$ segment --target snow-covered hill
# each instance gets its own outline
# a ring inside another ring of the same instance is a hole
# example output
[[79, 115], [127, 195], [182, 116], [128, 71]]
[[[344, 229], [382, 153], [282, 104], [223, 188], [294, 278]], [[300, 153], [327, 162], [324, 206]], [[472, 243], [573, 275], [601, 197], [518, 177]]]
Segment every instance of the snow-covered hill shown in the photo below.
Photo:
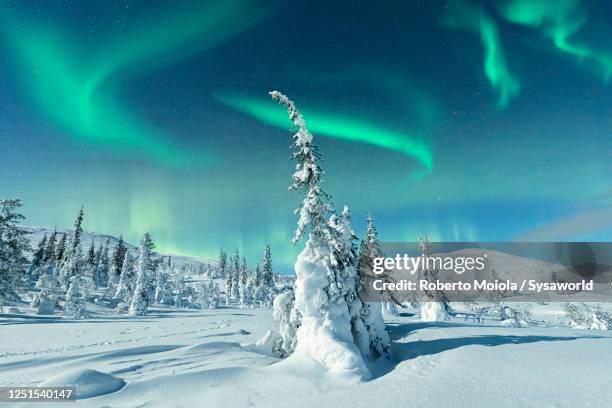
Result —
[[[171, 256], [173, 262], [177, 267], [186, 264], [192, 264], [196, 270], [201, 266], [205, 268], [209, 265], [216, 265], [217, 261], [210, 259], [195, 257], [163, 253], [159, 254], [163, 256]], [[102, 244], [108, 239], [110, 242], [111, 248], [115, 246], [118, 241], [118, 237], [88, 231], [84, 231], [81, 240], [84, 252], [87, 249], [93, 240], [95, 246]], [[53, 228], [32, 226], [24, 226], [23, 228], [29, 232], [28, 237], [34, 249], [46, 233], [48, 237], [53, 232]], [[127, 242], [125, 243], [129, 250], [135, 253], [139, 250], [137, 244], [132, 244]], [[73, 231], [68, 229], [56, 229], [59, 234], [65, 233], [69, 238]]]

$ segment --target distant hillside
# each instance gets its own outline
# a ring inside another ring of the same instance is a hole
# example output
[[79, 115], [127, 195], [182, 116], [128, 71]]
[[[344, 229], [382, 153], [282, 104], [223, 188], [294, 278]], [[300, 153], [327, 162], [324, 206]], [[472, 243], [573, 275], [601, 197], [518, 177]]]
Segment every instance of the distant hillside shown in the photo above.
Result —
[[[84, 231], [81, 242], [82, 247], [85, 252], [91, 244], [92, 238], [96, 247], [104, 242], [108, 239], [112, 248], [118, 243], [118, 237], [88, 231]], [[194, 268], [205, 267], [208, 265], [216, 265], [216, 261], [209, 259], [196, 257], [192, 257], [173, 254], [159, 253], [162, 256], [171, 256], [174, 264], [178, 266], [186, 264], [191, 264]], [[29, 226], [22, 227], [30, 233], [28, 236], [32, 247], [35, 248], [43, 237], [45, 233], [49, 236], [53, 232], [53, 228]], [[130, 251], [136, 253], [138, 250], [138, 246], [127, 242], [124, 242]], [[69, 238], [73, 230], [57, 228], [57, 233], [66, 233]]]

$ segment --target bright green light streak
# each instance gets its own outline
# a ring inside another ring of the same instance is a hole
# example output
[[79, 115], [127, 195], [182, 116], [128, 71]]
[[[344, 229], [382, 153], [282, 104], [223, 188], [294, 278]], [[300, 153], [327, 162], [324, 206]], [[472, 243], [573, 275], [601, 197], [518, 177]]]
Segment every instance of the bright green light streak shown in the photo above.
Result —
[[507, 64], [503, 47], [500, 38], [498, 29], [495, 21], [482, 8], [468, 4], [456, 4], [443, 16], [442, 23], [449, 28], [467, 30], [479, 34], [483, 48], [483, 67], [485, 75], [493, 89], [497, 91], [498, 95], [497, 107], [501, 109], [505, 109], [511, 99], [515, 98], [520, 93], [520, 82], [517, 76], [510, 71]]
[[500, 12], [508, 21], [518, 24], [540, 29], [542, 34], [551, 40], [558, 51], [575, 57], [577, 61], [591, 60], [598, 64], [603, 80], [607, 82], [612, 74], [612, 54], [601, 51], [572, 39], [584, 26], [588, 20], [588, 14], [580, 5], [579, 0], [558, 0], [554, 1], [542, 0], [516, 0], [501, 4]]
[[156, 69], [199, 52], [227, 39], [260, 20], [264, 12], [250, 10], [247, 0], [218, 3], [198, 3], [190, 9], [182, 9], [172, 14], [154, 15], [141, 21], [140, 25], [103, 42], [103, 49], [86, 50], [55, 29], [35, 22], [20, 21], [15, 17], [4, 17], [3, 30], [18, 62], [17, 66], [25, 87], [41, 112], [77, 140], [109, 147], [120, 153], [139, 153], [169, 166], [184, 166], [196, 163], [206, 163], [216, 159], [212, 153], [195, 153], [177, 145], [171, 137], [132, 115], [121, 101], [118, 88], [128, 75]]
[[498, 90], [499, 94], [499, 98], [497, 104], [500, 109], [506, 108], [510, 100], [518, 95], [520, 88], [519, 80], [509, 70], [506, 62], [497, 27], [493, 20], [488, 17], [488, 15], [481, 11], [479, 21], [479, 31], [484, 51], [484, 67], [485, 73], [493, 88]]
[[[430, 147], [421, 141], [391, 130], [381, 128], [366, 122], [336, 115], [327, 114], [314, 111], [304, 110], [304, 115], [307, 119], [309, 129], [315, 133], [333, 138], [369, 144], [398, 152], [415, 159], [425, 166], [430, 171], [433, 163], [433, 154]], [[286, 112], [273, 103], [257, 99], [230, 95], [219, 95], [218, 99], [225, 104], [246, 113], [263, 122], [282, 129], [287, 129], [289, 124]]]

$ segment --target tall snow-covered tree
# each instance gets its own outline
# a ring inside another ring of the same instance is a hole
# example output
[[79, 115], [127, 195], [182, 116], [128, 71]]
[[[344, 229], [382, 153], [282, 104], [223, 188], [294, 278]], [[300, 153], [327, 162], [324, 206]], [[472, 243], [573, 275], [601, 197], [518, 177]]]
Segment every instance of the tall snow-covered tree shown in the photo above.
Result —
[[253, 302], [258, 303], [264, 306], [264, 302], [267, 296], [267, 288], [263, 285], [261, 268], [259, 263], [257, 263], [253, 274], [252, 281], [252, 292]]
[[223, 278], [227, 277], [226, 276], [227, 260], [227, 255], [221, 247], [220, 249], [218, 261], [218, 277]]
[[171, 304], [173, 297], [172, 295], [173, 291], [173, 287], [172, 282], [168, 273], [159, 271], [156, 277], [155, 302], [161, 304]]
[[149, 296], [150, 277], [154, 274], [157, 263], [155, 262], [153, 250], [155, 246], [151, 238], [149, 233], [145, 233], [140, 242], [138, 264], [137, 268], [136, 283], [132, 300], [129, 310], [129, 315], [145, 315], [152, 299]]
[[42, 272], [44, 261], [45, 252], [47, 240], [47, 234], [45, 233], [42, 238], [39, 242], [36, 249], [33, 254], [30, 266], [28, 270], [28, 275], [27, 280], [31, 283], [36, 282]]
[[303, 118], [293, 102], [280, 92], [274, 91], [270, 93], [273, 99], [286, 106], [290, 119], [297, 131], [294, 137], [292, 157], [297, 163], [290, 189], [302, 192], [304, 199], [297, 211], [299, 218], [293, 240], [295, 244], [308, 232], [308, 238], [304, 250], [299, 254], [295, 266], [295, 307], [301, 318], [300, 325], [297, 331], [297, 345], [295, 353], [307, 356], [320, 364], [327, 369], [362, 378], [369, 376], [369, 372], [362, 357], [361, 348], [363, 341], [356, 342], [353, 331], [353, 315], [348, 302], [355, 290], [355, 265], [347, 264], [347, 253], [342, 251], [342, 247], [347, 245], [346, 240], [340, 241], [337, 229], [327, 223], [335, 221], [329, 217], [334, 215], [331, 197], [320, 188], [324, 173], [319, 164], [320, 155]]
[[239, 294], [240, 304], [242, 308], [250, 307], [252, 302], [252, 295], [249, 275], [245, 257], [243, 255], [239, 275]]
[[74, 276], [82, 274], [83, 263], [80, 243], [83, 230], [82, 226], [84, 215], [84, 209], [81, 207], [74, 222], [74, 230], [67, 245], [66, 244], [63, 256], [61, 260], [60, 270], [59, 274], [62, 287], [69, 289], [70, 283], [70, 279]]
[[136, 284], [136, 274], [135, 270], [134, 259], [128, 250], [125, 255], [123, 263], [123, 270], [114, 295], [114, 299], [116, 299], [123, 303], [128, 307], [131, 302]]
[[[368, 332], [369, 343], [370, 351], [373, 356], [389, 356], [390, 350], [390, 339], [386, 330], [382, 314], [381, 306], [377, 303], [364, 301], [366, 300], [362, 299], [361, 318]], [[357, 269], [357, 292], [359, 296], [362, 292], [361, 285], [367, 284], [366, 277], [373, 267], [373, 259], [384, 256], [378, 238], [378, 233], [371, 214], [369, 214], [367, 220], [366, 234], [361, 244], [359, 254], [359, 259]], [[394, 305], [396, 301], [392, 296], [387, 301]]]
[[[450, 320], [449, 313], [450, 307], [445, 295], [442, 291], [437, 290], [431, 291], [427, 290], [425, 294], [428, 299], [428, 301], [421, 304], [421, 320], [429, 322], [436, 321], [445, 321]], [[426, 259], [431, 256], [432, 252], [431, 244], [428, 236], [419, 236], [419, 246], [422, 254]], [[419, 279], [423, 279], [434, 283], [437, 279], [437, 270], [428, 268], [426, 268], [419, 271]]]
[[85, 259], [85, 267], [90, 270], [92, 270], [96, 263], [96, 253], [95, 248], [94, 241], [92, 238], [91, 243], [86, 256]]
[[230, 267], [230, 272], [232, 280], [231, 287], [231, 291], [230, 298], [235, 301], [239, 299], [240, 277], [240, 257], [237, 248], [235, 254], [232, 260]]
[[119, 275], [121, 274], [127, 248], [123, 240], [122, 235], [120, 235], [117, 243], [113, 251], [112, 255], [110, 273], [110, 279], [113, 283], [119, 281]]
[[39, 267], [44, 261], [45, 252], [47, 240], [47, 234], [45, 233], [42, 238], [39, 242], [36, 249], [33, 254], [31, 263], [33, 267]]
[[73, 224], [74, 230], [69, 242], [68, 249], [71, 250], [76, 250], [76, 248], [80, 246], [81, 238], [83, 231], [82, 225], [84, 217], [84, 209], [82, 205]]
[[184, 278], [183, 274], [177, 274], [175, 278], [174, 285], [175, 289], [174, 300], [174, 304], [176, 308], [186, 308], [189, 303], [187, 298], [189, 294], [188, 291], [188, 287], [185, 282], [185, 278]]
[[25, 255], [30, 249], [29, 242], [26, 236], [28, 232], [20, 226], [20, 222], [26, 218], [17, 211], [22, 205], [21, 199], [0, 199], [0, 304], [7, 302], [19, 301], [17, 290], [21, 283], [22, 279], [24, 275], [27, 262]]
[[59, 262], [63, 261], [66, 250], [66, 243], [67, 237], [65, 233], [62, 233], [62, 235], [58, 244], [56, 247], [55, 252], [55, 260]]
[[56, 249], [55, 244], [56, 246], [57, 232], [55, 228], [49, 237], [49, 238], [46, 244], [45, 252], [43, 261], [46, 263], [50, 263], [56, 259], [55, 254]]
[[267, 243], [264, 250], [264, 254], [262, 268], [261, 280], [261, 284], [269, 288], [273, 288], [274, 286], [272, 260], [271, 248], [269, 243]]
[[100, 254], [94, 273], [93, 280], [94, 284], [98, 287], [108, 287], [109, 281], [109, 268], [110, 264], [109, 255], [109, 249], [110, 241], [107, 237], [107, 239], [99, 252]]

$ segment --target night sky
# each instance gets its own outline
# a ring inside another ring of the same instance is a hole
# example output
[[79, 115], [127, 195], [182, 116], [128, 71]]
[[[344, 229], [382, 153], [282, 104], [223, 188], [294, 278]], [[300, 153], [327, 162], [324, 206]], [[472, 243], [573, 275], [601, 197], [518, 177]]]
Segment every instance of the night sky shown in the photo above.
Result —
[[414, 241], [419, 233], [427, 233], [435, 241], [499, 241], [612, 240], [612, 6], [604, 2], [554, 1], [464, 2], [418, 1], [275, 1], [164, 1], [33, 1], [0, 1], [0, 197], [22, 197], [28, 225], [69, 227], [82, 204], [86, 210], [86, 230], [119, 235], [134, 243], [148, 230], [160, 251], [216, 258], [219, 248], [244, 250], [249, 264], [260, 259], [265, 242], [271, 242], [277, 272], [289, 272], [299, 248], [290, 243], [297, 216], [292, 213], [301, 198], [287, 190], [294, 165], [289, 159], [292, 132], [284, 111], [266, 95], [277, 88], [297, 102], [324, 157], [325, 189], [333, 195], [335, 206], [350, 205], [357, 234], [362, 234], [368, 211], [373, 213], [384, 241]]

